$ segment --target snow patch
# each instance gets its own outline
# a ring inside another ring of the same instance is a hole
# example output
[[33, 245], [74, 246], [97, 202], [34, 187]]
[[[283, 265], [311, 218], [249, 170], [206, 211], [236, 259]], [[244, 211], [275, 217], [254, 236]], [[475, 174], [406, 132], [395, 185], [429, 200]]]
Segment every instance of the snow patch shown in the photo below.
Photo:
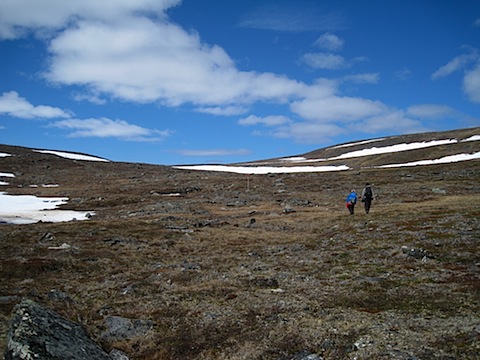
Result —
[[480, 159], [480, 151], [472, 154], [461, 154], [446, 156], [441, 158], [429, 160], [424, 160], [407, 163], [401, 164], [392, 164], [377, 166], [377, 168], [384, 168], [405, 167], [440, 164], [459, 162], [477, 159]]
[[109, 160], [104, 159], [92, 156], [85, 155], [73, 153], [56, 151], [44, 150], [32, 150], [39, 153], [52, 154], [61, 157], [74, 160], [96, 161], [105, 162], [109, 162]]
[[368, 140], [357, 142], [340, 145], [335, 146], [328, 149], [335, 149], [349, 147], [353, 146], [366, 144], [374, 142], [381, 141], [385, 140], [385, 138], [380, 138], [376, 139]]
[[474, 135], [466, 139], [462, 140], [462, 142], [477, 141], [479, 141], [480, 139], [480, 135]]
[[326, 160], [333, 160], [349, 158], [355, 157], [359, 157], [389, 153], [400, 152], [416, 149], [449, 144], [457, 143], [459, 141], [455, 139], [448, 139], [444, 140], [436, 140], [425, 142], [405, 143], [382, 147], [376, 147], [349, 152]]
[[289, 173], [312, 172], [321, 172], [342, 171], [350, 169], [347, 165], [333, 166], [306, 166], [284, 167], [274, 167], [270, 166], [252, 167], [213, 165], [195, 165], [191, 166], [175, 166], [175, 168], [187, 170], [217, 171], [224, 172], [229, 172], [243, 174], [258, 174], [281, 173]]
[[28, 224], [35, 223], [39, 221], [48, 222], [62, 222], [74, 220], [85, 220], [89, 218], [89, 214], [93, 216], [93, 212], [85, 212], [69, 210], [53, 210], [63, 204], [67, 203], [68, 198], [62, 197], [41, 198], [30, 195], [8, 195], [4, 192], [0, 192], [0, 222], [16, 224]]
[[281, 161], [294, 162], [301, 162], [306, 161], [308, 160], [304, 157], [287, 157], [289, 158], [284, 158], [280, 159]]

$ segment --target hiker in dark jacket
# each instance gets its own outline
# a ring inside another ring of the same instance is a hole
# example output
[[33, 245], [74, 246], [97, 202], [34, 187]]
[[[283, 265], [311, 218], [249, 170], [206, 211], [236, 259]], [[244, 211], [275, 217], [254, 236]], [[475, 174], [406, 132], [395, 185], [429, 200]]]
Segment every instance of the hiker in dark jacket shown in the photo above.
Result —
[[371, 187], [369, 183], [366, 183], [366, 185], [362, 192], [362, 196], [361, 200], [364, 204], [366, 214], [368, 214], [369, 213], [372, 201], [374, 198], [373, 189], [372, 191]]
[[352, 216], [354, 213], [354, 208], [357, 201], [357, 195], [354, 189], [351, 192], [346, 199], [346, 206]]

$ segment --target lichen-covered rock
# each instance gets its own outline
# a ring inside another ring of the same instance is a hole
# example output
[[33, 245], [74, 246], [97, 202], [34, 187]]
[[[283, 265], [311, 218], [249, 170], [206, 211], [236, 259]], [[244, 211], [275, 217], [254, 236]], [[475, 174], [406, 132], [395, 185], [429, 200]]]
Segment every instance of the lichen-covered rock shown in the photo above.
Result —
[[5, 360], [28, 360], [39, 359], [88, 360], [105, 360], [110, 359], [109, 355], [97, 344], [90, 338], [80, 324], [68, 320], [51, 310], [45, 308], [30, 300], [22, 300], [15, 308], [14, 314], [10, 324], [7, 339], [7, 345], [5, 353]]

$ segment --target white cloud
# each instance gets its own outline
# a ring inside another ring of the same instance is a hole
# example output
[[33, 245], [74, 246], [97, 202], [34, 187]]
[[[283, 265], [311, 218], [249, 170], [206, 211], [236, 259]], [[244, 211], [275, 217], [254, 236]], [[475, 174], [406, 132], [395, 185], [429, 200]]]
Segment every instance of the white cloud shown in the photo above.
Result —
[[300, 3], [278, 2], [273, 2], [270, 4], [263, 4], [259, 1], [259, 6], [251, 12], [245, 15], [240, 22], [240, 26], [248, 28], [279, 31], [292, 32], [337, 30], [345, 28], [345, 17], [339, 12], [327, 11], [323, 8], [316, 6], [309, 6], [305, 3], [299, 4]]
[[184, 156], [199, 156], [203, 157], [210, 156], [208, 157], [227, 156], [242, 156], [250, 154], [250, 151], [246, 149], [226, 150], [228, 149], [212, 149], [208, 150], [180, 150], [176, 152]]
[[223, 107], [221, 106], [217, 106], [215, 107], [201, 107], [196, 109], [196, 111], [203, 113], [205, 113], [215, 115], [221, 115], [226, 116], [239, 115], [244, 113], [248, 110], [246, 107], [240, 106], [227, 106]]
[[274, 136], [280, 138], [293, 138], [298, 143], [303, 143], [316, 144], [326, 142], [335, 136], [346, 133], [345, 129], [333, 123], [315, 122], [297, 122], [277, 129], [274, 133]]
[[429, 130], [421, 124], [421, 122], [406, 115], [403, 111], [392, 109], [378, 115], [366, 118], [360, 121], [355, 122], [350, 125], [350, 129], [357, 132], [362, 133], [392, 132], [398, 134], [424, 132]]
[[169, 136], [169, 132], [156, 130], [147, 129], [136, 125], [130, 124], [122, 120], [113, 120], [106, 118], [93, 119], [93, 118], [84, 120], [76, 119], [61, 120], [51, 124], [52, 127], [68, 130], [72, 131], [70, 135], [72, 137], [96, 137], [105, 138], [110, 137], [133, 141], [157, 141]]
[[343, 80], [360, 84], [375, 84], [379, 82], [380, 76], [378, 73], [362, 73], [364, 74], [359, 74], [349, 75], [344, 77]]
[[305, 119], [316, 121], [329, 122], [347, 122], [356, 120], [381, 114], [388, 111], [386, 106], [380, 102], [361, 98], [333, 96], [318, 98], [306, 98], [302, 100], [291, 103], [291, 110]]
[[[280, 137], [293, 138], [298, 142], [322, 143], [334, 136], [351, 132], [374, 134], [380, 132], [410, 133], [428, 130], [416, 118], [411, 116], [404, 111], [389, 107], [379, 101], [360, 98], [339, 96], [334, 94], [324, 96], [308, 98], [292, 103], [290, 110], [308, 121], [295, 123], [278, 129], [275, 134]], [[424, 115], [428, 109], [424, 108]], [[429, 111], [434, 111], [433, 106]]]
[[2, 0], [0, 3], [0, 38], [7, 39], [12, 39], [24, 36], [30, 32], [55, 30], [66, 26], [71, 22], [77, 19], [82, 19], [87, 18], [99, 21], [116, 22], [122, 22], [125, 18], [133, 14], [144, 13], [154, 13], [159, 17], [165, 17], [164, 12], [171, 7], [180, 4], [182, 0], [138, 0], [134, 1], [126, 0], [103, 0], [100, 7], [98, 1], [94, 0], [71, 0], [67, 1], [59, 0], [44, 0], [40, 1], [22, 0]]
[[129, 22], [117, 25], [81, 22], [77, 27], [66, 30], [51, 42], [50, 50], [53, 56], [47, 78], [56, 83], [72, 85], [77, 84], [85, 85], [97, 93], [104, 93], [120, 99], [142, 103], [149, 102], [160, 102], [166, 105], [173, 106], [189, 103], [202, 107], [225, 107], [234, 104], [248, 104], [255, 101], [288, 99], [302, 89], [305, 85], [285, 77], [269, 73], [240, 72], [236, 69], [232, 60], [221, 47], [202, 44], [197, 33], [189, 33], [176, 25], [164, 22], [154, 22], [146, 18], [133, 18]]
[[29, 119], [38, 119], [61, 118], [66, 118], [70, 117], [70, 113], [66, 111], [56, 107], [42, 105], [34, 106], [24, 98], [20, 97], [18, 93], [13, 91], [3, 93], [0, 97], [0, 115], [6, 115], [18, 118]]
[[407, 109], [407, 113], [412, 116], [419, 118], [435, 119], [448, 117], [449, 118], [455, 115], [456, 111], [449, 106], [433, 104], [423, 104], [417, 105], [412, 106]]
[[402, 68], [394, 72], [394, 74], [399, 80], [404, 81], [409, 79], [412, 75], [412, 73], [410, 69], [406, 68]]
[[478, 54], [474, 53], [468, 54], [463, 54], [456, 57], [435, 71], [431, 76], [432, 79], [435, 80], [449, 75], [455, 72], [464, 68], [470, 63], [478, 59]]
[[315, 69], [330, 69], [330, 70], [342, 68], [347, 66], [346, 60], [342, 56], [334, 54], [328, 53], [307, 53], [301, 56], [301, 60], [306, 64], [311, 67]]
[[[86, 100], [101, 104], [110, 98], [139, 103], [154, 103], [164, 106], [178, 107], [187, 103], [196, 111], [212, 114], [233, 116], [246, 113], [255, 102], [265, 102], [289, 105], [292, 112], [304, 121], [294, 122], [286, 117], [245, 117], [238, 124], [254, 126], [268, 126], [270, 135], [318, 142], [356, 127], [363, 132], [372, 132], [376, 129], [409, 129], [418, 127], [418, 122], [378, 101], [357, 97], [343, 97], [338, 88], [342, 82], [377, 83], [380, 75], [373, 73], [351, 75], [337, 81], [322, 79], [313, 84], [308, 84], [275, 74], [239, 70], [234, 61], [221, 47], [204, 43], [197, 32], [188, 31], [169, 20], [165, 13], [170, 7], [180, 4], [181, 0], [105, 0], [99, 5], [97, 0], [44, 0], [31, 6], [31, 0], [2, 0], [0, 4], [0, 38], [14, 38], [29, 32], [42, 31], [49, 54], [49, 67], [44, 73], [45, 78], [57, 85], [75, 85], [75, 100]], [[119, 120], [99, 119], [71, 119], [55, 122], [52, 126], [70, 131], [70, 136], [113, 137], [126, 140], [151, 141], [164, 138], [170, 132], [148, 129]], [[311, 14], [305, 17], [305, 8], [286, 13], [284, 8], [276, 10], [269, 7], [268, 19], [252, 16], [243, 25], [261, 27], [260, 21], [269, 29], [282, 25], [286, 15], [289, 23], [283, 29], [306, 28], [313, 26], [300, 22], [312, 15], [321, 22], [314, 25], [322, 31], [333, 31], [339, 27], [324, 25], [342, 22], [333, 14]], [[307, 53], [302, 58], [309, 66], [320, 69], [337, 69], [351, 66], [354, 62], [366, 60], [362, 57], [347, 60], [335, 53]], [[24, 114], [71, 118], [70, 114], [58, 108], [33, 106], [16, 94]], [[319, 38], [316, 44], [329, 51], [337, 51], [342, 48], [343, 40], [327, 32]], [[476, 72], [471, 71], [465, 82], [465, 91], [475, 95]], [[440, 76], [456, 66], [451, 66], [440, 72]], [[16, 110], [16, 117], [23, 112]], [[33, 11], [22, 11], [27, 7]]]
[[76, 101], [86, 101], [99, 105], [103, 105], [107, 103], [107, 100], [95, 94], [81, 93], [77, 93], [79, 94], [75, 94], [71, 97]]
[[480, 53], [477, 48], [465, 47], [470, 53], [460, 55], [454, 58], [446, 64], [433, 73], [431, 77], [434, 80], [447, 76], [457, 71], [464, 70], [463, 75], [462, 89], [471, 101], [476, 103], [480, 103]]
[[339, 51], [343, 48], [344, 42], [344, 40], [333, 34], [329, 33], [326, 33], [322, 35], [314, 42], [314, 45], [324, 49], [328, 51], [334, 52]]
[[259, 117], [254, 115], [250, 115], [250, 116], [241, 119], [237, 122], [241, 125], [249, 126], [250, 125], [256, 125], [261, 124], [267, 126], [277, 126], [282, 125], [291, 121], [288, 117], [282, 116], [273, 116]]
[[471, 101], [476, 103], [480, 103], [480, 62], [478, 62], [474, 68], [466, 72], [464, 77], [463, 84], [463, 89]]

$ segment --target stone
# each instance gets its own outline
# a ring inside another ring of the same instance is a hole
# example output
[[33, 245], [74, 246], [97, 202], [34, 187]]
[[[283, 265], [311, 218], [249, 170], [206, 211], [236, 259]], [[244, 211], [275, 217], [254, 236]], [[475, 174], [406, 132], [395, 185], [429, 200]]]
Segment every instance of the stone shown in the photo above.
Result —
[[4, 360], [56, 359], [73, 360], [107, 360], [112, 358], [97, 344], [90, 338], [84, 329], [80, 324], [70, 321], [64, 318], [57, 313], [38, 304], [28, 299], [23, 299], [14, 309], [14, 314], [9, 326]]
[[290, 206], [288, 205], [284, 207], [283, 212], [283, 213], [287, 214], [297, 212]]
[[49, 290], [48, 297], [50, 300], [63, 301], [67, 302], [72, 303], [74, 302], [72, 298], [67, 294], [66, 293], [56, 289]]
[[130, 319], [118, 316], [108, 316], [105, 320], [107, 326], [107, 330], [103, 334], [103, 338], [108, 341], [116, 341], [134, 338], [139, 336], [143, 336], [154, 326], [152, 321], [137, 319]]
[[411, 248], [407, 246], [402, 246], [402, 252], [408, 256], [415, 257], [413, 258], [420, 259], [434, 259], [435, 257], [432, 253], [426, 250], [415, 248]]
[[130, 360], [127, 354], [122, 351], [118, 349], [112, 349], [109, 353], [110, 358], [113, 360]]
[[312, 353], [311, 353], [308, 351], [303, 351], [294, 355], [293, 357], [289, 358], [289, 360], [322, 360], [323, 358], [316, 354]]
[[48, 232], [46, 233], [41, 237], [40, 242], [50, 242], [54, 240], [55, 240], [55, 236], [52, 233]]

